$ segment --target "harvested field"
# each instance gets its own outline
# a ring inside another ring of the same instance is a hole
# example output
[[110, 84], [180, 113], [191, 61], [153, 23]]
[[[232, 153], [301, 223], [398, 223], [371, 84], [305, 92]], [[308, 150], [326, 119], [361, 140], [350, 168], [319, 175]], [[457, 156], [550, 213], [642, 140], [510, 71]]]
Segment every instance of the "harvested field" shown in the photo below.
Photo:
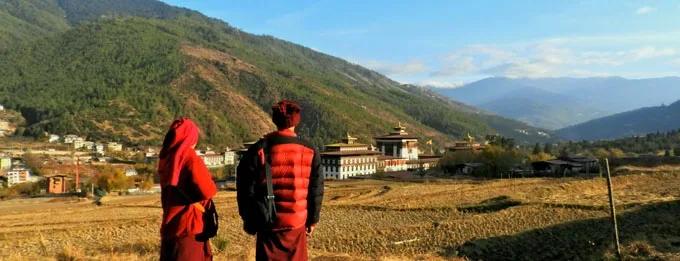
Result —
[[[394, 182], [370, 180], [328, 182], [321, 223], [310, 242], [310, 255], [313, 260], [466, 260], [605, 260], [613, 258], [605, 181], [601, 179], [536, 179], [505, 180], [435, 180], [423, 183]], [[14, 200], [0, 203], [0, 260], [156, 260], [159, 245], [157, 237], [161, 213], [159, 194], [142, 196], [108, 197], [103, 206], [97, 207], [86, 201], [57, 201], [43, 198]], [[680, 176], [672, 174], [653, 175], [616, 177], [613, 181], [619, 214], [620, 233], [626, 257], [632, 260], [680, 260]], [[212, 242], [217, 251], [216, 260], [254, 260], [254, 238], [242, 232], [236, 208], [235, 192], [219, 192], [215, 200], [221, 215], [221, 232]]]

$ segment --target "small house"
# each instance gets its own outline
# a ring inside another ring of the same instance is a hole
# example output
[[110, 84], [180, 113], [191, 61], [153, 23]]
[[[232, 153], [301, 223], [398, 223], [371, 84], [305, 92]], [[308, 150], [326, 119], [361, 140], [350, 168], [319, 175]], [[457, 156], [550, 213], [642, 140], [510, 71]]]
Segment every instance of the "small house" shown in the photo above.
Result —
[[107, 145], [107, 149], [110, 151], [122, 151], [123, 149], [123, 148], [122, 144], [115, 142], [109, 142]]
[[546, 161], [540, 161], [531, 163], [533, 169], [536, 174], [542, 174], [550, 176], [559, 175], [566, 176], [567, 172], [573, 171], [578, 172], [583, 168], [583, 164], [561, 160], [548, 160]]
[[31, 174], [31, 170], [26, 168], [13, 168], [7, 172], [7, 180], [8, 186], [12, 186], [16, 184], [33, 181], [32, 175]]
[[51, 134], [49, 137], [49, 138], [48, 142], [53, 143], [55, 143], [59, 141], [60, 140], [60, 136], [59, 135]]
[[47, 193], [54, 194], [62, 194], [67, 192], [67, 185], [66, 176], [64, 175], [55, 175], [47, 178], [48, 182]]
[[125, 176], [129, 176], [128, 177], [132, 176], [136, 176], [138, 175], [138, 171], [135, 169], [126, 169], [124, 172]]

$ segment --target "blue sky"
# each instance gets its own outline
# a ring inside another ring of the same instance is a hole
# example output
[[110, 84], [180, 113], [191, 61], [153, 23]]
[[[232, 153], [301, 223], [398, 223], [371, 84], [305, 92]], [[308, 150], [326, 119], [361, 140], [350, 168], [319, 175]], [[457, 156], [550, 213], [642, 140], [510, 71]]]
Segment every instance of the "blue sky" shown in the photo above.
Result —
[[296, 0], [258, 1], [165, 0], [168, 4], [186, 7], [223, 20], [234, 26], [250, 33], [270, 35], [293, 42], [333, 55], [378, 71], [399, 82], [446, 87], [454, 87], [490, 76], [521, 77], [560, 77], [622, 76], [629, 78], [680, 76], [680, 1], [560, 1], [556, 0], [544, 1], [394, 1], [373, 0], [301, 1]]

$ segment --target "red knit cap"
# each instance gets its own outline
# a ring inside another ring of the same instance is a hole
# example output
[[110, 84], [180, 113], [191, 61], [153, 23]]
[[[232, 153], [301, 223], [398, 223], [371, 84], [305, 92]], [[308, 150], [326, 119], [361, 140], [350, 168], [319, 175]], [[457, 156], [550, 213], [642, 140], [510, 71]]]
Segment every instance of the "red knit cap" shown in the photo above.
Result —
[[300, 116], [301, 108], [294, 102], [287, 100], [283, 100], [276, 104], [272, 108], [272, 120], [279, 130], [286, 129], [299, 125], [300, 121]]

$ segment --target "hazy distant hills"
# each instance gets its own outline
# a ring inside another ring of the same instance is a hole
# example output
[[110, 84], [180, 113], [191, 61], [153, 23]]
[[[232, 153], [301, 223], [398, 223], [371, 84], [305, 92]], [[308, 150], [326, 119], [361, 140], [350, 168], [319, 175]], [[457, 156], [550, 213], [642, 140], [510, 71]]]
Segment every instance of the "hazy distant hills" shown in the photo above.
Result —
[[612, 139], [631, 136], [638, 136], [658, 131], [663, 132], [671, 130], [680, 129], [680, 100], [670, 105], [643, 108], [606, 117], [562, 129], [556, 132], [561, 137], [573, 140], [591, 140]]
[[495, 133], [514, 138], [520, 143], [544, 142], [550, 139], [543, 130], [518, 121], [496, 116], [450, 100], [435, 92], [418, 87], [400, 84], [374, 71], [293, 43], [267, 36], [250, 34], [235, 28], [224, 22], [187, 9], [175, 7], [153, 0], [0, 0], [0, 103], [9, 109], [20, 112], [25, 120], [25, 134], [33, 136], [45, 133], [86, 135], [92, 140], [118, 140], [129, 143], [159, 144], [172, 119], [179, 116], [190, 116], [202, 127], [202, 144], [235, 147], [275, 129], [268, 117], [272, 103], [284, 98], [296, 100], [303, 108], [303, 122], [297, 131], [318, 146], [337, 140], [348, 132], [368, 143], [373, 136], [385, 133], [399, 122], [407, 126], [409, 132], [434, 141], [440, 147], [469, 133], [478, 137]]
[[460, 88], [448, 89], [433, 89], [438, 92], [451, 98], [495, 113], [499, 115], [516, 119], [540, 127], [551, 129], [558, 129], [617, 113], [653, 106], [672, 103], [680, 98], [680, 77], [672, 77], [634, 80], [617, 77], [599, 77], [595, 78], [543, 78], [533, 79], [489, 78], [468, 84]]

